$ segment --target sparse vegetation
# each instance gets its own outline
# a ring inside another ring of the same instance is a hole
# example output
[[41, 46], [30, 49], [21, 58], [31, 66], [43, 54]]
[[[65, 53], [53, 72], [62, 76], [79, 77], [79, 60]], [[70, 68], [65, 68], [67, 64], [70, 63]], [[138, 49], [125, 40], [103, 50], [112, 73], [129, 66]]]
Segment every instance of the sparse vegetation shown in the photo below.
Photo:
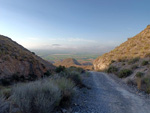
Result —
[[55, 80], [55, 81], [57, 84], [61, 92], [61, 98], [60, 105], [63, 106], [69, 105], [73, 94], [74, 94], [74, 90], [75, 84], [72, 80], [64, 78], [65, 77], [61, 77]]
[[113, 60], [110, 62], [113, 63], [117, 61]]
[[51, 74], [52, 73], [48, 70], [43, 74], [46, 76], [50, 76]]
[[14, 102], [19, 106], [21, 112], [24, 113], [50, 113], [56, 105], [60, 102], [61, 96], [61, 92], [57, 85], [51, 79], [50, 81], [44, 80], [40, 80], [38, 81], [32, 82], [25, 84], [20, 84], [13, 88], [13, 93], [12, 97]]
[[[49, 77], [44, 76], [46, 77], [43, 79], [34, 81], [26, 83], [22, 83], [14, 86], [12, 90], [10, 89], [12, 88], [6, 89], [5, 90], [2, 86], [1, 88], [2, 90], [1, 94], [5, 95], [6, 98], [12, 97], [11, 98], [15, 105], [17, 105], [22, 113], [49, 113], [53, 111], [55, 107], [60, 106], [65, 106], [70, 104], [72, 97], [75, 91], [75, 89], [74, 91], [75, 86], [81, 86], [82, 84], [82, 80], [80, 75], [83, 71], [82, 69], [74, 67], [69, 67], [71, 68], [64, 68], [66, 69], [57, 74]], [[12, 95], [10, 95], [11, 93], [9, 92], [12, 92]]]
[[2, 97], [2, 94], [5, 98], [9, 98], [11, 95], [11, 88], [5, 87], [4, 87], [0, 89], [0, 94]]
[[62, 72], [66, 69], [65, 66], [61, 66], [61, 65], [57, 67], [55, 71], [58, 73]]
[[136, 75], [136, 77], [140, 78], [145, 74], [141, 72], [137, 72]]
[[150, 94], [150, 78], [148, 77], [147, 77], [143, 79], [142, 82], [142, 88], [146, 93]]
[[149, 62], [145, 60], [144, 60], [141, 65], [144, 66], [149, 64]]
[[131, 59], [128, 61], [128, 64], [133, 64], [139, 61], [140, 58], [138, 57]]
[[82, 85], [82, 80], [80, 74], [81, 73], [75, 72], [71, 72], [70, 74], [69, 72], [68, 78], [72, 80], [77, 84], [75, 85]]
[[139, 72], [137, 72], [135, 76], [137, 77], [136, 79], [137, 85], [137, 87], [140, 91], [142, 83], [142, 78], [144, 74], [145, 73]]
[[134, 70], [138, 68], [138, 66], [139, 65], [135, 64], [133, 65], [132, 65], [131, 69]]
[[9, 113], [9, 110], [10, 106], [9, 105], [11, 104], [8, 103], [4, 97], [5, 96], [1, 96], [0, 94], [0, 113]]
[[110, 66], [106, 71], [108, 73], [116, 73], [118, 70], [118, 68], [114, 66]]
[[123, 69], [119, 72], [118, 76], [119, 78], [123, 78], [127, 77], [132, 74], [132, 71], [128, 69]]

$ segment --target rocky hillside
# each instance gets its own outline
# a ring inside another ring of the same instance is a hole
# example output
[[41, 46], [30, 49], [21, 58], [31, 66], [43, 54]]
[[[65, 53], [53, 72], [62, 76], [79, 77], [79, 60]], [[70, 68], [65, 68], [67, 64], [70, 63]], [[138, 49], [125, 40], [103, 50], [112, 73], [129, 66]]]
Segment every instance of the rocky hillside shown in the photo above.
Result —
[[99, 57], [94, 61], [93, 66], [94, 64], [94, 69], [97, 70], [103, 70], [109, 67], [110, 64], [115, 61], [119, 61], [128, 59], [132, 59], [136, 57], [144, 58], [146, 57], [150, 57], [150, 25], [148, 25], [146, 29], [145, 29], [140, 33], [133, 37], [128, 39], [128, 40], [108, 53], [105, 54]]
[[94, 69], [97, 70], [101, 71], [104, 70], [108, 72], [109, 73], [113, 73], [123, 80], [125, 82], [129, 84], [135, 85], [137, 86], [139, 90], [146, 91], [144, 92], [150, 93], [150, 25], [148, 25], [146, 29], [145, 29], [141, 32], [132, 38], [130, 38], [125, 42], [108, 53], [105, 54], [99, 57], [94, 61], [93, 66], [94, 64]]
[[44, 75], [46, 73], [52, 71], [55, 67], [50, 63], [46, 61], [35, 55], [35, 53], [31, 52], [15, 42], [9, 38], [4, 36], [0, 35], [0, 78], [16, 76], [28, 78], [36, 77], [40, 77]]

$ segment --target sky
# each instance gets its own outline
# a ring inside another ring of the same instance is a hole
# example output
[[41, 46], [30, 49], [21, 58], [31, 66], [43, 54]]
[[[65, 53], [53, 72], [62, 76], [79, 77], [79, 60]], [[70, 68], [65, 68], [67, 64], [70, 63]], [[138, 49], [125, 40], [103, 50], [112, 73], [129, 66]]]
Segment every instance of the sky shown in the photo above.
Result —
[[150, 0], [0, 0], [0, 34], [4, 35], [9, 37], [20, 44], [29, 49], [50, 50], [70, 50], [83, 52], [84, 51], [89, 51], [98, 53], [102, 51], [107, 51], [112, 49], [117, 46], [118, 46], [129, 38], [134, 36], [145, 28], [150, 22], [150, 10], [149, 3], [150, 5]]

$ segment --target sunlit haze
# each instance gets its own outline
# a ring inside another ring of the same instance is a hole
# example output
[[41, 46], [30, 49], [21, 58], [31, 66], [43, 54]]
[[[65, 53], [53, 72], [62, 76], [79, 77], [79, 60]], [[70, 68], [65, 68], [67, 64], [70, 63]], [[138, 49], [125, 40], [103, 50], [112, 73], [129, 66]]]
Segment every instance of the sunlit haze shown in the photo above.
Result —
[[98, 52], [110, 50], [116, 46], [127, 40], [127, 38], [131, 37], [135, 35], [145, 28], [149, 24], [150, 16], [150, 6], [149, 8], [150, 0], [0, 0], [0, 34], [7, 36], [11, 38], [20, 44], [29, 49], [35, 49], [58, 50], [70, 50]]

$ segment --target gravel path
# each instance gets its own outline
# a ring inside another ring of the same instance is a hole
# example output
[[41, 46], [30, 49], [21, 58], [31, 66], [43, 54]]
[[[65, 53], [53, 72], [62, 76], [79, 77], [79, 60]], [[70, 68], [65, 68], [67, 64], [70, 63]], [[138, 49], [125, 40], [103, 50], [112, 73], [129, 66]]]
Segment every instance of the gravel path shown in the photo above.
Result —
[[73, 100], [72, 111], [72, 113], [150, 113], [150, 104], [149, 99], [142, 98], [142, 97], [136, 94], [132, 93], [132, 91], [128, 90], [127, 86], [122, 85], [115, 80], [110, 77], [104, 73], [96, 72], [89, 72], [91, 73], [89, 77], [84, 77], [84, 84], [90, 87], [92, 89], [83, 88], [79, 90], [77, 94]]

